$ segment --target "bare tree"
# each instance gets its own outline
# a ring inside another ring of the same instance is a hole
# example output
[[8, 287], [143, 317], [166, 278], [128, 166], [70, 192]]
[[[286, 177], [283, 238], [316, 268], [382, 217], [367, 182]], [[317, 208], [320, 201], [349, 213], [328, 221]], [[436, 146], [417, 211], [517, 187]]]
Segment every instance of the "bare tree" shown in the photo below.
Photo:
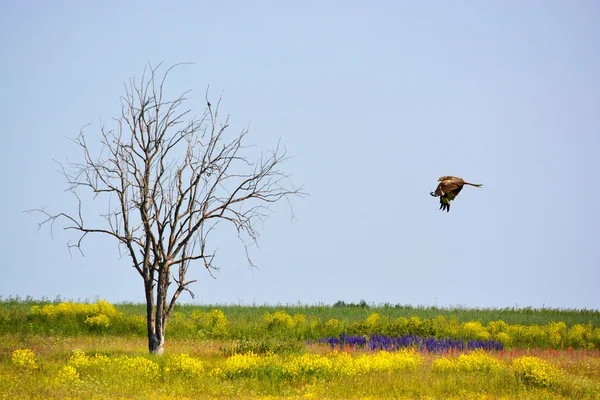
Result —
[[[121, 253], [129, 256], [144, 282], [149, 349], [152, 354], [163, 354], [166, 323], [181, 292], [187, 291], [194, 297], [188, 286], [196, 281], [186, 278], [192, 262], [200, 262], [210, 274], [218, 268], [213, 264], [215, 253], [207, 248], [207, 239], [217, 224], [224, 223], [234, 227], [252, 266], [247, 245], [256, 241], [258, 224], [268, 215], [271, 204], [294, 195], [304, 195], [278, 167], [287, 160], [286, 151], [279, 146], [252, 161], [243, 153], [250, 150], [242, 143], [248, 132], [246, 128], [229, 140], [225, 136], [229, 122], [229, 115], [219, 122], [219, 101], [213, 107], [206, 96], [206, 109], [200, 117], [189, 117], [191, 110], [182, 108], [189, 90], [173, 100], [165, 99], [165, 81], [175, 65], [160, 76], [156, 73], [159, 67], [147, 67], [139, 84], [132, 78], [125, 86], [125, 94], [121, 99], [122, 109], [114, 130], [100, 129], [101, 152], [94, 156], [82, 129], [74, 142], [83, 152], [83, 162], [61, 165], [69, 190], [77, 199], [79, 206], [77, 212], [52, 214], [44, 209], [30, 210], [43, 213], [45, 218], [39, 225], [53, 224], [60, 219], [67, 221], [64, 229], [79, 232], [77, 241], [67, 246], [81, 250], [82, 242], [89, 234], [104, 234], [117, 239]], [[109, 209], [99, 226], [90, 226], [84, 217], [81, 191], [87, 191], [108, 201]]]

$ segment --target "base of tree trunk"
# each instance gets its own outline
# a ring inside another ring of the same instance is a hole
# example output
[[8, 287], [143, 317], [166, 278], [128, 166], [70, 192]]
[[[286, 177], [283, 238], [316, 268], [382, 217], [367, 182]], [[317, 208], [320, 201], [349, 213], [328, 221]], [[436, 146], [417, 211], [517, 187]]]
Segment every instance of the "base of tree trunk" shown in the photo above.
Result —
[[149, 350], [151, 354], [158, 355], [162, 355], [164, 351], [164, 340], [158, 340], [156, 334], [152, 334], [152, 335], [149, 339]]

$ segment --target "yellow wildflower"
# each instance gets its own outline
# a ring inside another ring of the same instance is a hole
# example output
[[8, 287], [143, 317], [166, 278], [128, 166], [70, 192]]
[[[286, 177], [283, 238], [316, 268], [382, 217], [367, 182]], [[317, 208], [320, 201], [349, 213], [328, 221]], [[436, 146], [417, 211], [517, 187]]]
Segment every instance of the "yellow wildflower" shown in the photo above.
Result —
[[80, 377], [79, 373], [77, 372], [76, 368], [70, 365], [68, 365], [64, 367], [59, 371], [57, 379], [59, 383], [70, 383], [74, 382], [79, 381]]
[[124, 356], [115, 360], [118, 364], [121, 370], [125, 374], [129, 376], [133, 376], [140, 377], [146, 379], [150, 379], [158, 376], [159, 368], [158, 364], [144, 357], [132, 357]]
[[433, 370], [439, 372], [464, 372], [491, 373], [500, 371], [504, 366], [499, 360], [482, 350], [478, 350], [468, 354], [461, 354], [458, 358], [450, 357], [442, 357], [435, 359], [432, 363]]
[[525, 356], [513, 360], [513, 368], [517, 377], [526, 385], [547, 387], [557, 382], [563, 374], [563, 371], [558, 367], [545, 360], [532, 356]]
[[172, 372], [178, 375], [190, 378], [197, 376], [202, 374], [204, 369], [203, 364], [200, 360], [191, 357], [187, 354], [176, 354], [170, 356], [165, 366], [165, 372], [170, 373]]
[[12, 356], [12, 363], [18, 368], [25, 370], [34, 370], [38, 368], [33, 351], [30, 349], [18, 349], [13, 351]]

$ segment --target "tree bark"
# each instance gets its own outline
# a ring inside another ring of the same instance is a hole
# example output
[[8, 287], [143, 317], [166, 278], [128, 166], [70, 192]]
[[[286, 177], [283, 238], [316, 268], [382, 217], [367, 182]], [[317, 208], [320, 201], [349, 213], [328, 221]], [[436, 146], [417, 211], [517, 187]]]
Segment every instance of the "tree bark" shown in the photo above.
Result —
[[169, 284], [169, 266], [168, 262], [161, 262], [158, 271], [158, 280], [156, 293], [155, 326], [152, 338], [151, 353], [158, 355], [162, 355], [164, 349], [165, 331], [168, 314], [166, 310], [167, 292]]
[[154, 311], [154, 298], [153, 283], [151, 278], [145, 278], [145, 282], [146, 314], [147, 324], [148, 344], [150, 353], [157, 354], [158, 348], [158, 339], [156, 333], [156, 327]]

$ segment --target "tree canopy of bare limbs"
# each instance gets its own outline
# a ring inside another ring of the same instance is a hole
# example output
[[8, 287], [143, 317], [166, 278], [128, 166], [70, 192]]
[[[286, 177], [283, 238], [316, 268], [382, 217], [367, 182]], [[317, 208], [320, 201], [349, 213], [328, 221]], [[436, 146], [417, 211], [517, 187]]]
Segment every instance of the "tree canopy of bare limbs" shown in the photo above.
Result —
[[[217, 269], [214, 250], [208, 248], [207, 239], [217, 224], [229, 224], [234, 227], [252, 266], [247, 246], [257, 240], [259, 223], [269, 214], [271, 204], [290, 197], [305, 195], [279, 167], [287, 160], [286, 151], [279, 146], [252, 160], [245, 154], [249, 148], [243, 144], [247, 128], [227, 139], [229, 116], [219, 118], [219, 102], [213, 107], [206, 96], [206, 108], [200, 117], [191, 117], [191, 110], [184, 108], [189, 91], [173, 99], [166, 99], [165, 85], [168, 75], [176, 65], [159, 75], [158, 66], [146, 68], [140, 82], [132, 78], [125, 86], [125, 95], [121, 97], [121, 116], [115, 119], [115, 129], [100, 128], [101, 152], [93, 155], [83, 128], [74, 141], [83, 153], [83, 162], [61, 165], [69, 190], [78, 200], [78, 211], [53, 214], [44, 209], [30, 210], [43, 213], [44, 217], [41, 226], [62, 220], [66, 222], [64, 229], [77, 232], [77, 240], [67, 246], [81, 250], [83, 240], [90, 234], [105, 234], [117, 240], [121, 252], [128, 255], [144, 283], [149, 349], [152, 354], [163, 354], [166, 323], [179, 296], [185, 291], [191, 292], [189, 286], [196, 281], [186, 278], [191, 265], [202, 265], [210, 274]], [[89, 226], [83, 214], [84, 202], [79, 194], [86, 190], [109, 204], [109, 210], [99, 221], [99, 226]]]

